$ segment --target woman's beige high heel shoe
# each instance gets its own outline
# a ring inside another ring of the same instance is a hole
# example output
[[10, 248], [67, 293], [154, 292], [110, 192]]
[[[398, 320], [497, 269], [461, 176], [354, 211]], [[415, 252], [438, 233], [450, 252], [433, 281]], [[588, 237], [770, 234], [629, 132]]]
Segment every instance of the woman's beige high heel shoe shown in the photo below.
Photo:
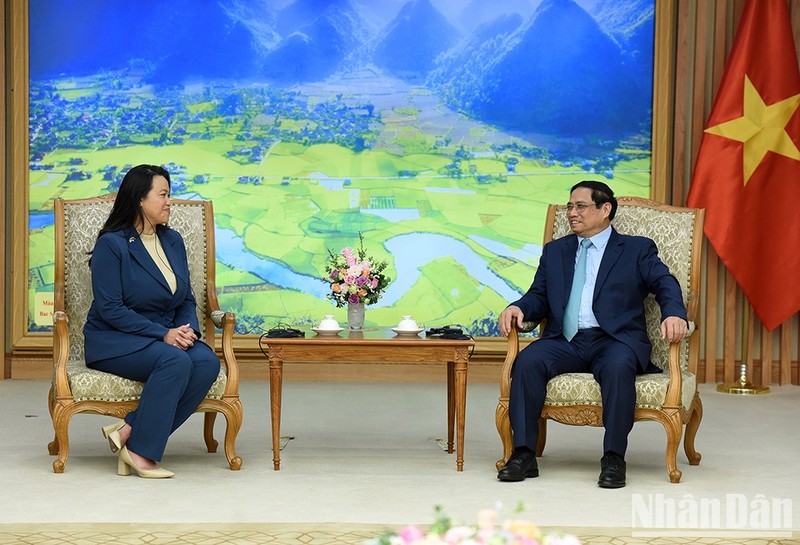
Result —
[[124, 419], [120, 420], [107, 426], [101, 428], [102, 434], [109, 442], [112, 453], [117, 453], [122, 446], [119, 431], [126, 423]]
[[140, 468], [136, 465], [131, 457], [127, 447], [123, 446], [119, 451], [118, 466], [118, 475], [123, 476], [130, 475], [131, 471], [130, 472], [131, 467], [137, 473], [139, 477], [157, 479], [174, 477], [174, 473], [165, 469], [160, 467], [155, 469], [144, 469]]

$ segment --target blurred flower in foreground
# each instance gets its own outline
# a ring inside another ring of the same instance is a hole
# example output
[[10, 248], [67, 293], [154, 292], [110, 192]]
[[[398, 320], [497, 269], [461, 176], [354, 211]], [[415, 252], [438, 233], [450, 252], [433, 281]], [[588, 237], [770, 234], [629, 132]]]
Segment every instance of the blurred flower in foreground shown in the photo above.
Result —
[[445, 514], [440, 506], [435, 506], [435, 521], [427, 531], [413, 525], [407, 526], [399, 531], [390, 531], [378, 537], [368, 540], [364, 545], [580, 545], [580, 540], [574, 535], [557, 532], [542, 533], [541, 529], [531, 522], [520, 519], [509, 519], [498, 525], [499, 514], [498, 510], [484, 509], [478, 512], [476, 526], [456, 525]]

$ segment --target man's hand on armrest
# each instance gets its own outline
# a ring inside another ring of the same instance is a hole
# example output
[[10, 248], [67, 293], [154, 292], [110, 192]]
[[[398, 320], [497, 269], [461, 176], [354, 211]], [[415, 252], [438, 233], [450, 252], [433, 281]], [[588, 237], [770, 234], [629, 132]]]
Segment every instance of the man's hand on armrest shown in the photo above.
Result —
[[519, 307], [512, 305], [503, 310], [498, 319], [498, 323], [501, 335], [505, 337], [508, 335], [512, 328], [519, 324], [521, 325], [524, 318], [522, 310]]
[[688, 325], [685, 319], [679, 317], [669, 316], [661, 323], [661, 338], [667, 340], [671, 343], [678, 342], [684, 339], [688, 333]]

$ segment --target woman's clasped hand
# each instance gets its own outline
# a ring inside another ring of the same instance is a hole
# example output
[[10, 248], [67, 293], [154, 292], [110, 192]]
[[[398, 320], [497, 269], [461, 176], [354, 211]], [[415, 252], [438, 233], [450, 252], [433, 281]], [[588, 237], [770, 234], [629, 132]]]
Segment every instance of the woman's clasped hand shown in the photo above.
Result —
[[164, 342], [171, 345], [185, 350], [193, 346], [197, 338], [195, 333], [189, 323], [175, 328], [170, 329], [164, 337]]

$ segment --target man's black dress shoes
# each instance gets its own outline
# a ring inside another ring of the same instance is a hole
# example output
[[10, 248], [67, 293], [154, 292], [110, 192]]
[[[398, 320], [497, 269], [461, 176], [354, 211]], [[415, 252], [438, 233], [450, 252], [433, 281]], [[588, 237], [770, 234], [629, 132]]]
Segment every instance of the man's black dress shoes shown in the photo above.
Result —
[[502, 481], [515, 482], [522, 481], [526, 478], [531, 478], [538, 477], [539, 473], [536, 458], [534, 452], [528, 449], [515, 449], [512, 453], [505, 465], [498, 473], [497, 478]]
[[623, 458], [614, 452], [608, 452], [601, 458], [601, 471], [598, 482], [598, 485], [603, 488], [623, 488], [626, 484], [626, 464]]

